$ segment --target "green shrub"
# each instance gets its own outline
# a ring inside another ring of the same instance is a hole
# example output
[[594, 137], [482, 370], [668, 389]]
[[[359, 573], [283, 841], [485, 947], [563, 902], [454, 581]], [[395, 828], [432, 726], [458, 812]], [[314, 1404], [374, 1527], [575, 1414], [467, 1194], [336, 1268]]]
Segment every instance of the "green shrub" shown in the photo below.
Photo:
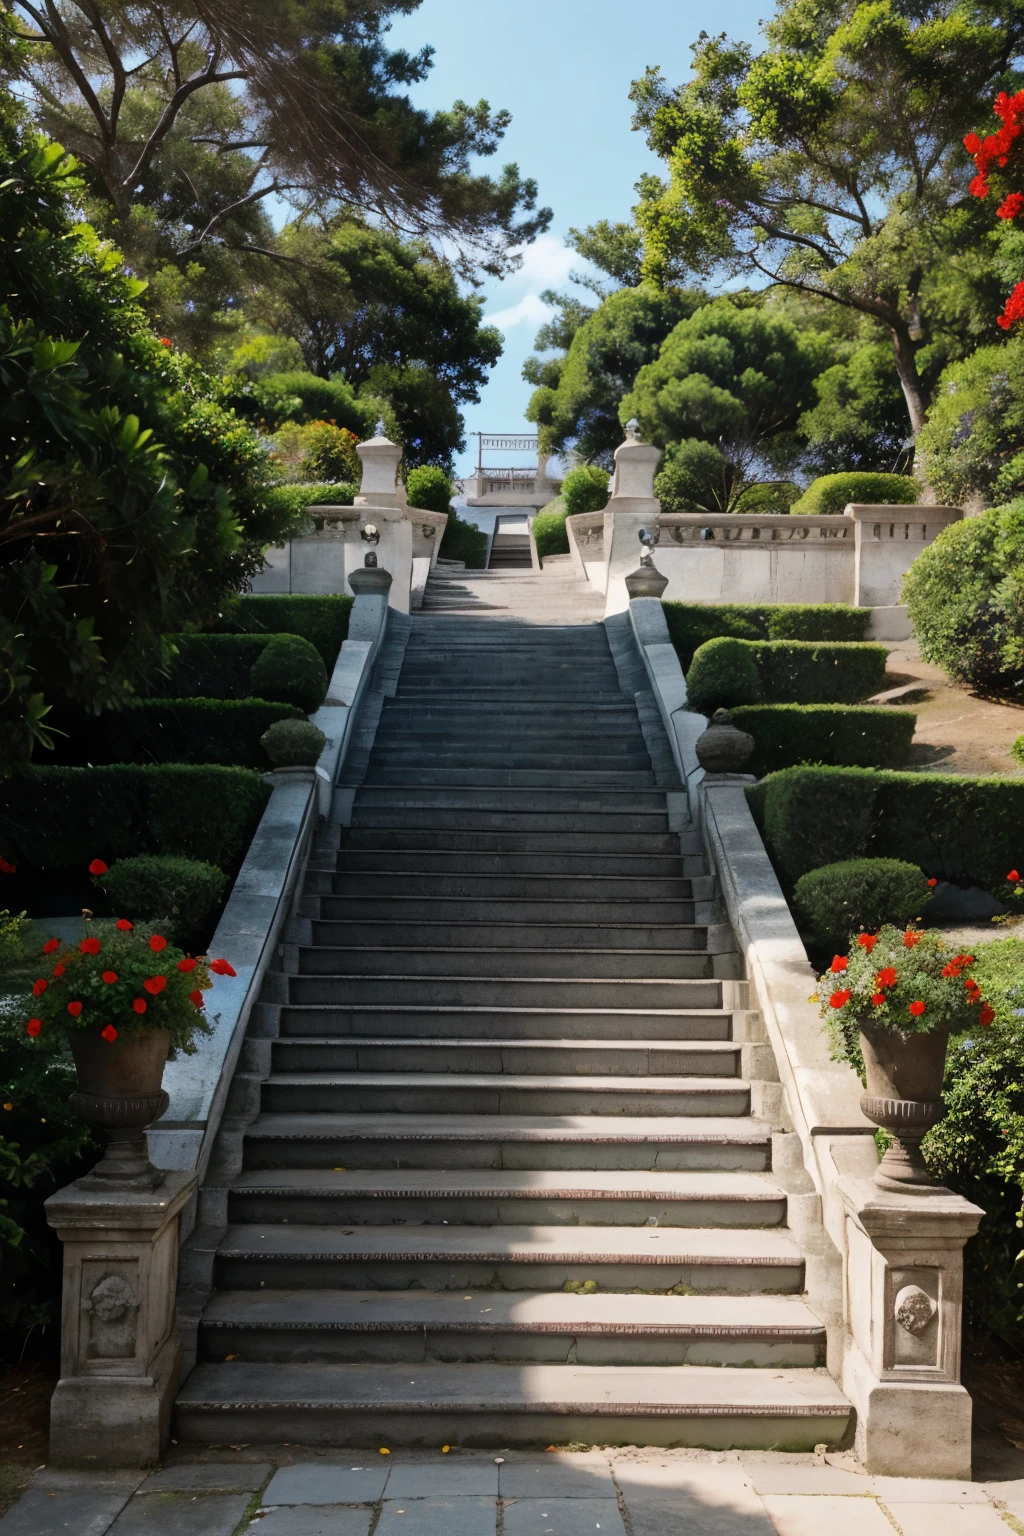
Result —
[[862, 642], [762, 641], [721, 638], [705, 642], [696, 652], [686, 677], [690, 708], [710, 715], [715, 708], [758, 703], [854, 703], [879, 690], [885, 673], [887, 647]]
[[94, 883], [104, 891], [120, 916], [159, 923], [168, 938], [180, 943], [204, 928], [223, 896], [228, 883], [227, 876], [216, 866], [207, 862], [166, 855], [141, 855], [115, 861], [102, 876], [94, 877]]
[[564, 502], [561, 497], [556, 497], [537, 513], [533, 520], [532, 530], [539, 558], [553, 555], [569, 553], [568, 535], [565, 524], [567, 514]]
[[334, 506], [352, 506], [359, 488], [357, 483], [339, 482], [331, 483], [284, 484], [270, 488], [265, 494], [268, 506], [280, 513], [287, 513], [296, 520], [296, 531], [300, 531], [306, 507], [315, 505]]
[[689, 667], [696, 649], [706, 641], [721, 636], [749, 639], [836, 641], [857, 641], [865, 638], [871, 617], [870, 610], [838, 604], [725, 605], [667, 601], [662, 604], [670, 637], [685, 672]]
[[254, 695], [288, 702], [309, 713], [319, 708], [327, 693], [328, 679], [322, 658], [313, 645], [296, 635], [273, 635], [252, 666], [250, 676], [251, 688]]
[[461, 517], [453, 506], [448, 513], [448, 521], [444, 531], [439, 549], [439, 557], [463, 561], [468, 569], [484, 569], [486, 565], [489, 541], [486, 533]]
[[793, 902], [817, 943], [844, 952], [851, 934], [863, 929], [875, 932], [884, 924], [905, 925], [919, 918], [931, 894], [925, 875], [916, 865], [896, 859], [884, 858], [861, 858], [825, 865], [803, 875], [796, 883]]
[[827, 515], [842, 514], [847, 504], [886, 505], [912, 505], [918, 502], [922, 483], [914, 476], [857, 471], [819, 476], [790, 508], [791, 513], [801, 515]]
[[733, 724], [754, 737], [755, 747], [749, 769], [759, 777], [797, 763], [815, 763], [900, 768], [907, 762], [917, 718], [912, 711], [828, 704], [776, 704], [733, 707], [730, 712]]
[[926, 422], [918, 437], [918, 450], [927, 468], [928, 478], [940, 500], [958, 506], [977, 495], [987, 504], [1000, 504], [1024, 495], [1024, 338], [1017, 334], [1004, 342], [976, 349], [970, 356], [947, 367], [941, 377]]
[[323, 732], [309, 721], [297, 720], [282, 720], [270, 726], [261, 739], [261, 744], [266, 756], [275, 767], [315, 765], [326, 743], [326, 737]]
[[254, 634], [180, 634], [167, 637], [176, 651], [153, 693], [165, 698], [200, 698], [242, 699], [252, 696], [250, 680], [251, 669], [269, 640], [269, 636]]
[[1014, 741], [1011, 747], [1011, 754], [1017, 762], [1024, 766], [1024, 734], [1020, 734]]
[[1024, 779], [976, 778], [847, 767], [792, 767], [773, 773], [746, 793], [776, 867], [791, 882], [820, 865], [866, 856], [904, 859], [918, 865], [933, 876], [977, 885], [1005, 896], [1007, 869], [1019, 866], [1024, 820]]
[[120, 711], [110, 711], [98, 717], [79, 717], [73, 722], [62, 717], [60, 726], [67, 731], [67, 741], [60, 741], [57, 761], [71, 764], [124, 763], [202, 763], [261, 768], [265, 762], [260, 746], [261, 737], [275, 721], [304, 716], [294, 705], [257, 699], [193, 699], [146, 700]]
[[0, 785], [0, 846], [9, 860], [35, 868], [84, 866], [98, 856], [109, 862], [143, 853], [176, 855], [210, 862], [232, 876], [238, 869], [271, 792], [261, 773], [246, 768], [170, 764], [32, 768]]
[[566, 515], [571, 516], [588, 512], [603, 510], [608, 501], [610, 488], [608, 472], [594, 465], [581, 465], [569, 471], [561, 485], [560, 497], [565, 507]]
[[454, 491], [453, 481], [439, 466], [419, 466], [409, 470], [406, 482], [407, 498], [410, 506], [448, 514]]
[[902, 595], [924, 658], [942, 668], [952, 679], [979, 687], [1018, 688], [1024, 683], [1024, 504], [1024, 500], [949, 525], [919, 555], [904, 579]]
[[329, 673], [333, 669], [342, 643], [347, 637], [353, 599], [349, 595], [334, 594], [320, 595], [300, 594], [284, 595], [251, 594], [238, 597], [225, 611], [218, 628], [218, 632], [263, 634], [295, 634], [310, 642], [318, 650]]

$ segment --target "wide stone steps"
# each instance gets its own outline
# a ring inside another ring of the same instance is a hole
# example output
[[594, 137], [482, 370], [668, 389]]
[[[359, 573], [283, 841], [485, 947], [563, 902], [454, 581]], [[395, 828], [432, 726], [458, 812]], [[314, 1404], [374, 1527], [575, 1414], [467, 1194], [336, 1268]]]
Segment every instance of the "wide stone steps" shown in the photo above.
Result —
[[409, 948], [387, 947], [336, 947], [316, 945], [298, 951], [298, 973], [302, 975], [387, 975], [448, 976], [454, 973], [492, 977], [499, 972], [503, 979], [543, 976], [563, 979], [576, 977], [581, 969], [587, 970], [592, 978], [675, 979], [713, 976], [711, 956], [698, 950], [680, 951], [613, 950], [504, 949], [463, 947]]
[[371, 1168], [583, 1170], [607, 1169], [649, 1171], [722, 1170], [765, 1171], [770, 1161], [770, 1128], [750, 1117], [696, 1116], [672, 1120], [643, 1117], [580, 1115], [405, 1114], [384, 1118], [368, 1114], [263, 1113], [247, 1130], [244, 1142], [244, 1168]]
[[559, 771], [554, 763], [546, 767], [481, 767], [465, 765], [415, 767], [412, 759], [394, 767], [381, 766], [389, 760], [379, 757], [371, 760], [373, 788], [430, 788], [479, 791], [484, 788], [542, 791], [545, 796], [555, 789], [586, 790], [646, 790], [655, 786], [655, 775], [648, 769], [594, 770], [588, 766], [585, 758], [570, 762]]
[[645, 813], [661, 818], [666, 815], [664, 794], [655, 789], [605, 788], [585, 795], [579, 787], [558, 788], [534, 786], [528, 788], [481, 784], [457, 785], [420, 785], [411, 772], [408, 783], [400, 784], [364, 783], [357, 791], [353, 807], [354, 819], [362, 812], [380, 807], [411, 809], [520, 812], [530, 816], [538, 811], [548, 814], [578, 814], [581, 804], [591, 816], [604, 812], [610, 816]]
[[482, 1005], [652, 1009], [721, 1006], [721, 983], [714, 980], [668, 979], [638, 981], [634, 979], [538, 977], [521, 978], [469, 975], [423, 976], [414, 973], [368, 977], [340, 975], [293, 975], [288, 978], [289, 1000], [293, 1003], [394, 1003], [456, 1007]]
[[592, 904], [624, 899], [631, 905], [656, 900], [691, 902], [694, 896], [690, 879], [675, 875], [652, 875], [584, 874], [551, 875], [473, 872], [450, 874], [431, 871], [347, 871], [330, 871], [325, 892], [338, 896], [354, 894], [372, 896], [399, 894], [405, 897], [539, 898], [572, 901], [585, 910]]
[[[416, 797], [416, 805], [405, 804], [400, 797], [407, 791], [377, 789], [371, 803], [358, 798], [367, 791], [358, 792], [352, 815], [353, 827], [495, 832], [534, 832], [543, 834], [553, 830], [628, 834], [622, 846], [634, 845], [632, 834], [668, 833], [668, 816], [665, 808], [632, 811], [595, 808], [586, 801], [588, 809], [569, 812], [556, 806], [530, 811], [503, 806], [494, 799], [502, 791], [480, 791], [481, 804], [468, 802], [458, 805], [440, 802], [442, 794], [455, 795], [456, 791], [436, 791], [433, 800], [428, 790]], [[504, 793], [523, 795], [522, 791]]]
[[571, 875], [646, 877], [647, 881], [659, 878], [684, 878], [683, 860], [679, 854], [571, 853], [512, 852], [508, 851], [424, 849], [378, 849], [345, 847], [330, 864], [320, 859], [312, 859], [310, 867], [318, 869], [330, 868], [339, 874], [350, 875], [359, 873], [411, 875], [416, 874], [514, 876], [538, 875], [556, 879]]
[[[501, 896], [472, 898], [433, 896], [352, 895], [315, 895], [306, 899], [316, 903], [316, 911], [307, 914], [321, 919], [343, 921], [357, 919], [401, 922], [435, 921], [452, 924], [477, 921], [521, 923], [528, 920], [566, 925], [581, 915], [580, 901], [569, 896], [558, 899]], [[693, 901], [608, 899], [587, 901], [585, 915], [589, 922], [610, 928], [623, 923], [640, 925], [695, 924], [695, 905]]]
[[458, 1074], [667, 1077], [696, 1076], [737, 1077], [741, 1047], [732, 1040], [642, 1041], [540, 1038], [512, 1040], [494, 1039], [348, 1036], [344, 1039], [290, 1036], [273, 1042], [272, 1057], [274, 1074], [337, 1072], [446, 1072]]
[[487, 1291], [466, 1296], [442, 1292], [307, 1291], [281, 1292], [222, 1291], [211, 1300], [200, 1330], [200, 1359], [296, 1364], [392, 1362], [521, 1361], [591, 1365], [755, 1365], [761, 1367], [814, 1367], [824, 1358], [824, 1328], [802, 1301], [792, 1296], [645, 1296]]
[[730, 1040], [732, 1013], [713, 1009], [643, 1010], [620, 1010], [483, 1007], [466, 1008], [438, 1007], [432, 1008], [371, 1004], [346, 1008], [331, 1004], [303, 1006], [283, 1005], [276, 1009], [281, 1037], [339, 1038], [354, 1035], [382, 1037], [461, 1039], [592, 1039], [628, 1042], [639, 1038], [662, 1041], [693, 1040]]
[[557, 857], [562, 854], [679, 856], [680, 838], [664, 829], [625, 834], [601, 828], [583, 833], [556, 828], [540, 832], [523, 829], [505, 831], [466, 827], [464, 823], [449, 829], [430, 827], [400, 829], [351, 826], [340, 830], [340, 847], [343, 855], [349, 850], [416, 850], [437, 852], [539, 854]]
[[652, 950], [705, 951], [708, 931], [704, 925], [669, 925], [626, 926], [579, 923], [560, 926], [538, 923], [502, 923], [470, 922], [447, 926], [441, 922], [410, 923], [359, 921], [342, 922], [317, 919], [312, 922], [313, 944], [326, 946], [392, 948], [403, 942], [419, 948], [491, 949], [503, 944], [506, 955], [515, 950], [585, 950], [599, 953], [604, 946], [649, 954]]

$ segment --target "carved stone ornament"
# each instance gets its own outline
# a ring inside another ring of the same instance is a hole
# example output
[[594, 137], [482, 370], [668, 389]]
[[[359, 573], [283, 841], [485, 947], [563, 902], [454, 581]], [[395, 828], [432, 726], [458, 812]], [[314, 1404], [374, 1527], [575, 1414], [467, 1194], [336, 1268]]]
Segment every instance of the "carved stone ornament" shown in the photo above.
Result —
[[755, 746], [753, 737], [735, 726], [728, 711], [720, 709], [716, 711], [708, 727], [695, 743], [695, 754], [706, 773], [739, 773], [744, 771]]
[[138, 1303], [134, 1292], [126, 1280], [118, 1275], [109, 1275], [99, 1282], [93, 1289], [90, 1296], [83, 1309], [94, 1313], [98, 1320], [106, 1324], [111, 1324], [121, 1321], [130, 1310], [137, 1309]]
[[937, 1310], [936, 1303], [921, 1287], [911, 1284], [901, 1289], [895, 1297], [894, 1313], [897, 1323], [907, 1332], [916, 1337], [921, 1335], [929, 1325]]

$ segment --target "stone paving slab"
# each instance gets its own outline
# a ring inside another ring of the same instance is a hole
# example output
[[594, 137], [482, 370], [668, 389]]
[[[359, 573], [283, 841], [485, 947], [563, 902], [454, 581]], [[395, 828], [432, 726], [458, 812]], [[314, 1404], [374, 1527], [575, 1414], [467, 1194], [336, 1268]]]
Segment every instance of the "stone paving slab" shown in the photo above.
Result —
[[503, 1503], [503, 1536], [598, 1536], [627, 1536], [617, 1504], [604, 1498], [525, 1498]]
[[487, 1496], [497, 1498], [499, 1491], [499, 1468], [493, 1458], [470, 1460], [459, 1457], [452, 1459], [447, 1458], [441, 1463], [403, 1462], [396, 1459], [392, 1465], [386, 1488], [387, 1501], [415, 1498], [470, 1496]]
[[556, 1497], [593, 1499], [597, 1498], [616, 1499], [616, 1492], [608, 1460], [601, 1456], [550, 1455], [534, 1459], [508, 1458], [500, 1469], [500, 1490], [502, 1498]]
[[250, 1523], [246, 1529], [246, 1536], [367, 1536], [374, 1513], [372, 1508], [337, 1504], [314, 1506], [281, 1506], [271, 1509]]
[[497, 1501], [493, 1498], [465, 1496], [464, 1497], [385, 1500], [374, 1536], [495, 1536], [497, 1525]]
[[993, 1508], [971, 1504], [929, 1503], [925, 1502], [899, 1503], [886, 1500], [885, 1507], [895, 1520], [904, 1536], [964, 1536], [1008, 1536], [1007, 1524]]
[[[833, 1495], [770, 1495], [763, 1501], [778, 1536], [894, 1536], [893, 1525], [875, 1501], [869, 1497], [858, 1498]], [[933, 1526], [927, 1536], [937, 1536]], [[999, 1535], [1004, 1536], [1005, 1526]]]
[[299, 1463], [277, 1471], [264, 1493], [263, 1506], [309, 1504], [374, 1504], [382, 1498], [390, 1467], [386, 1460], [378, 1457], [376, 1462], [354, 1460], [348, 1465], [325, 1465], [317, 1463]]
[[109, 1487], [60, 1491], [33, 1487], [27, 1490], [0, 1522], [1, 1536], [105, 1536], [132, 1494], [130, 1489], [117, 1490]]
[[170, 1493], [136, 1494], [127, 1503], [110, 1528], [110, 1536], [201, 1536], [232, 1536], [251, 1503], [251, 1496], [247, 1493], [219, 1493], [195, 1494]]
[[751, 1480], [741, 1465], [634, 1465], [616, 1462], [615, 1478], [628, 1510], [633, 1536], [680, 1536], [681, 1532], [710, 1536], [773, 1536], [773, 1530], [760, 1497], [755, 1493]]
[[138, 1491], [145, 1494], [160, 1492], [254, 1491], [262, 1487], [274, 1468], [267, 1464], [234, 1462], [230, 1463], [182, 1464], [164, 1468], [148, 1476]]

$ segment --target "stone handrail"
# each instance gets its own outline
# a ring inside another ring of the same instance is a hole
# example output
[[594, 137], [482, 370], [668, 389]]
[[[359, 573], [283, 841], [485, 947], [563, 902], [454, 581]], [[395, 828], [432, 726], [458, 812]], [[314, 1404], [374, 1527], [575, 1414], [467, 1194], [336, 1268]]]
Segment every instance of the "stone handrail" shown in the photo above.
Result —
[[814, 516], [766, 514], [662, 514], [659, 520], [662, 539], [677, 544], [712, 540], [734, 543], [761, 542], [825, 542], [855, 540], [853, 523], [843, 515]]

